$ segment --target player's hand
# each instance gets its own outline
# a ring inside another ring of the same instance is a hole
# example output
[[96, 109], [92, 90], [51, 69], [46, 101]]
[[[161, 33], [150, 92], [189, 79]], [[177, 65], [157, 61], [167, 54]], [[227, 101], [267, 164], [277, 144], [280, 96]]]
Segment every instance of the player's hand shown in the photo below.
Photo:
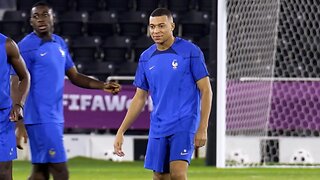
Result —
[[22, 116], [23, 112], [23, 108], [19, 105], [15, 104], [12, 108], [11, 112], [10, 113], [10, 117], [9, 117], [11, 121], [16, 122], [23, 119], [23, 114]]
[[23, 148], [22, 143], [22, 139], [24, 144], [25, 143], [26, 145], [28, 137], [27, 134], [25, 127], [22, 121], [20, 121], [16, 123], [16, 130], [15, 132], [16, 136], [17, 148], [22, 150]]
[[122, 150], [122, 146], [124, 138], [122, 134], [118, 134], [117, 132], [117, 134], [114, 141], [114, 154], [119, 155], [117, 156], [123, 157], [125, 155], [123, 151]]
[[118, 94], [118, 93], [121, 89], [121, 85], [117, 83], [113, 82], [107, 82], [109, 83], [104, 83], [104, 85], [103, 90], [107, 92], [114, 94], [112, 95]]
[[205, 130], [198, 129], [197, 133], [195, 135], [195, 141], [194, 139], [195, 147], [198, 148], [202, 147], [206, 144], [207, 138], [207, 131]]

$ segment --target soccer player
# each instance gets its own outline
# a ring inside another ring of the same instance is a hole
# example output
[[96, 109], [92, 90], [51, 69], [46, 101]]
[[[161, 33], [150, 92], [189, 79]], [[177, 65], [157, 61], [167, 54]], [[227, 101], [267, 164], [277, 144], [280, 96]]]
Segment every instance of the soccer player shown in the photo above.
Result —
[[122, 149], [125, 131], [129, 128], [143, 108], [150, 93], [153, 103], [153, 110], [151, 116], [148, 145], [144, 164], [145, 168], [153, 170], [153, 179], [187, 179], [187, 171], [195, 146], [196, 148], [204, 146], [206, 142], [208, 121], [211, 108], [212, 94], [211, 87], [202, 51], [195, 45], [183, 39], [173, 36], [173, 31], [175, 26], [171, 12], [163, 8], [158, 8], [151, 13], [149, 20], [149, 29], [151, 37], [155, 43], [141, 54], [135, 77], [134, 84], [137, 88], [133, 99], [126, 115], [120, 127], [117, 132], [114, 143], [114, 150], [117, 155], [124, 156]]
[[18, 43], [22, 55], [31, 74], [31, 81], [30, 92], [27, 98], [25, 106], [25, 121], [27, 133], [29, 138], [33, 168], [29, 179], [49, 179], [50, 173], [55, 180], [65, 180], [69, 178], [66, 155], [63, 143], [63, 129], [64, 125], [63, 110], [63, 97], [64, 79], [65, 74], [73, 84], [80, 87], [92, 89], [100, 89], [114, 94], [120, 91], [120, 85], [116, 83], [106, 83], [91, 78], [82, 74], [78, 73], [71, 58], [66, 44], [61, 37], [53, 33], [53, 27], [54, 23], [53, 16], [53, 10], [51, 6], [44, 2], [37, 2], [31, 9], [30, 23], [34, 31], [25, 37]]
[[[30, 84], [30, 76], [19, 52], [19, 50], [15, 42], [11, 39], [0, 33], [0, 180], [12, 180], [12, 160], [17, 158], [15, 130], [15, 122], [17, 122], [17, 131], [21, 132], [20, 131], [23, 126], [23, 122], [21, 120], [23, 117], [23, 108], [26, 97], [29, 90]], [[16, 95], [16, 100], [13, 104], [10, 95], [10, 75], [11, 67], [13, 67], [17, 74], [21, 82], [18, 85], [18, 92]]]

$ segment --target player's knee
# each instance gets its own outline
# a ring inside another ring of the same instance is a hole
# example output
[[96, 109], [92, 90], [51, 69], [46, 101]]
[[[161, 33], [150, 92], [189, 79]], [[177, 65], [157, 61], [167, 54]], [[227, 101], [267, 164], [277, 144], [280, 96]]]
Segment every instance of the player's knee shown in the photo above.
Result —
[[58, 180], [68, 180], [69, 178], [69, 173], [68, 169], [66, 169], [59, 174], [59, 178], [56, 179]]
[[67, 173], [63, 174], [58, 174], [56, 177], [55, 175], [53, 179], [56, 180], [68, 180], [69, 178], [69, 174]]
[[154, 173], [153, 176], [153, 180], [160, 180], [161, 178], [161, 174], [159, 173]]
[[51, 164], [50, 167], [50, 171], [52, 175], [54, 180], [68, 180], [69, 178], [69, 173], [66, 163], [59, 163], [55, 164]]
[[49, 180], [49, 176], [45, 175], [47, 174], [39, 173], [34, 173], [27, 179], [30, 180]]
[[171, 180], [186, 180], [187, 178], [187, 176], [185, 172], [177, 171], [173, 171], [175, 172], [170, 172], [170, 174]]
[[170, 174], [166, 173], [156, 173], [156, 171], [153, 175], [153, 180], [170, 180]]
[[52, 173], [54, 180], [68, 180], [69, 178], [69, 173], [68, 169], [59, 169], [58, 171], [52, 172]]
[[170, 162], [170, 174], [171, 180], [186, 180], [187, 178], [187, 172], [188, 166], [188, 162], [186, 161], [176, 160], [178, 161], [174, 161]]

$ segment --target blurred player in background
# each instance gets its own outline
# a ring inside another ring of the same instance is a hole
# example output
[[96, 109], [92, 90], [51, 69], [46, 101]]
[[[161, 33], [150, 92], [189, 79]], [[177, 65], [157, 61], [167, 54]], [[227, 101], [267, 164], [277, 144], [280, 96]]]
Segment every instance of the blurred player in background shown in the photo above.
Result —
[[149, 20], [149, 29], [151, 37], [155, 43], [141, 54], [135, 77], [134, 84], [137, 88], [129, 109], [115, 137], [114, 148], [116, 154], [120, 156], [124, 156], [122, 149], [124, 134], [137, 117], [142, 110], [150, 93], [153, 103], [153, 110], [151, 114], [151, 118], [148, 143], [144, 167], [153, 170], [153, 179], [187, 179], [187, 171], [194, 149], [205, 145], [207, 138], [207, 133], [208, 121], [211, 108], [212, 94], [208, 73], [202, 51], [195, 45], [183, 39], [173, 36], [173, 31], [175, 26], [171, 12], [163, 8], [158, 8], [151, 13]]
[[82, 74], [78, 73], [70, 56], [67, 45], [61, 37], [53, 33], [53, 27], [54, 23], [53, 16], [53, 10], [51, 6], [44, 2], [38, 2], [32, 7], [31, 12], [30, 23], [33, 28], [33, 32], [29, 34], [23, 39], [18, 44], [21, 49], [21, 53], [31, 74], [31, 83], [30, 92], [27, 98], [25, 106], [25, 120], [26, 128], [30, 143], [33, 168], [29, 179], [49, 179], [50, 173], [55, 180], [65, 180], [69, 178], [69, 175], [66, 163], [66, 154], [63, 143], [63, 131], [64, 127], [63, 108], [63, 92], [65, 75], [67, 75], [70, 81], [75, 85], [83, 88], [94, 89], [100, 89], [110, 93], [115, 94], [120, 91], [120, 85], [116, 83], [106, 83], [91, 78]]
[[[16, 122], [17, 130], [18, 133], [24, 129], [23, 122], [23, 111], [24, 103], [28, 93], [30, 85], [30, 77], [29, 73], [26, 68], [25, 64], [20, 55], [19, 50], [15, 42], [11, 39], [0, 33], [0, 180], [12, 180], [12, 160], [17, 158], [15, 130], [15, 126], [14, 122]], [[13, 104], [10, 95], [10, 72], [12, 66], [18, 76], [18, 81], [20, 81], [17, 86], [17, 94], [15, 94], [15, 100]]]

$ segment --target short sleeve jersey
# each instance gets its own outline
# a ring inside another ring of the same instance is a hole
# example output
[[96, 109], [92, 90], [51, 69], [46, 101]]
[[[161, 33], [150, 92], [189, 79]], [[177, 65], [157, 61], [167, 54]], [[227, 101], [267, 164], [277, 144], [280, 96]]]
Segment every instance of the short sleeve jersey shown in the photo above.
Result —
[[11, 107], [12, 103], [10, 95], [10, 72], [11, 66], [8, 61], [5, 44], [6, 44], [6, 39], [8, 38], [4, 35], [0, 33], [0, 109], [5, 109]]
[[171, 47], [164, 51], [157, 50], [156, 45], [153, 45], [141, 54], [135, 77], [134, 85], [139, 88], [149, 92], [153, 102], [153, 110], [151, 113], [151, 118], [149, 136], [152, 137], [162, 137], [171, 135], [177, 132], [187, 131], [193, 133], [195, 132], [199, 125], [200, 117], [200, 93], [198, 88], [196, 82], [204, 77], [208, 76], [208, 72], [205, 63], [203, 54], [199, 47], [183, 39], [177, 37]]
[[60, 123], [64, 122], [63, 113], [63, 93], [65, 72], [74, 66], [74, 64], [71, 58], [66, 44], [60, 36], [53, 34], [51, 40], [45, 41], [41, 39], [33, 32], [28, 35], [18, 43], [21, 52], [31, 76], [31, 84], [29, 93], [25, 105], [25, 124], [30, 124], [47, 123], [51, 122]]

